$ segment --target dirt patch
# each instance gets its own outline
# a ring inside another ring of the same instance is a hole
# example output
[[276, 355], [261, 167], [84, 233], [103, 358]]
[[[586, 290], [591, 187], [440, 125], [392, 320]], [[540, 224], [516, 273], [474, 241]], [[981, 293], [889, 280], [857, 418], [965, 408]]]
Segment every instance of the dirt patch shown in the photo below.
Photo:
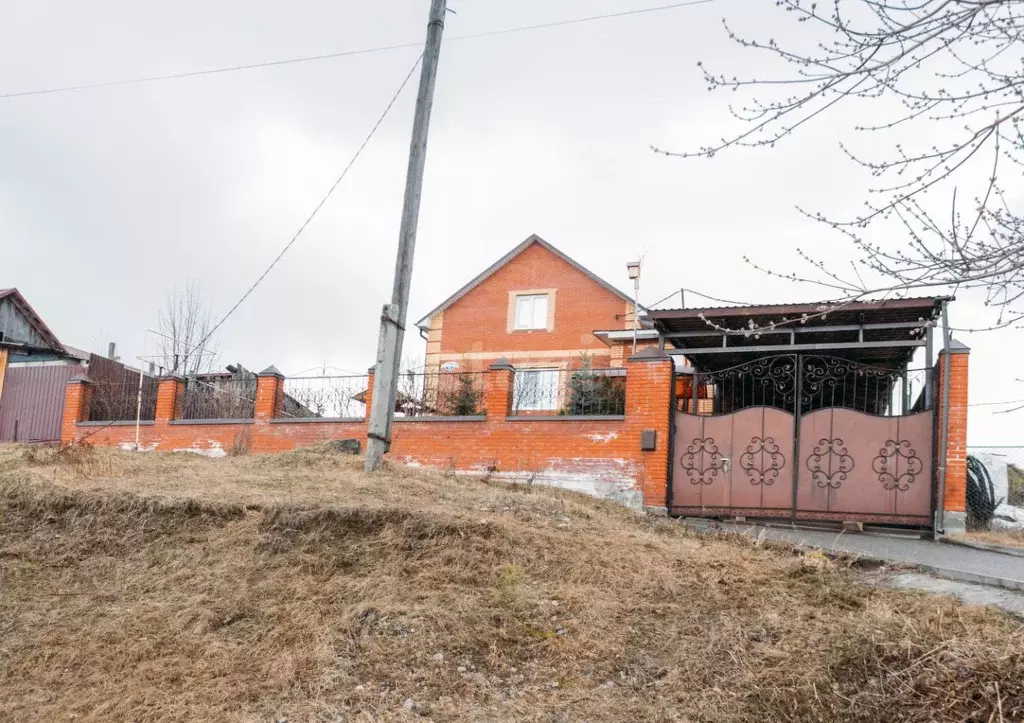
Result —
[[0, 720], [342, 720], [601, 721], [984, 720], [1024, 716], [1024, 631], [1009, 616], [939, 598], [861, 585], [837, 561], [765, 548], [743, 537], [715, 539], [581, 495], [393, 468], [367, 477], [358, 459], [313, 449], [274, 457], [207, 459], [185, 454], [134, 455], [98, 449], [69, 458], [0, 447]]

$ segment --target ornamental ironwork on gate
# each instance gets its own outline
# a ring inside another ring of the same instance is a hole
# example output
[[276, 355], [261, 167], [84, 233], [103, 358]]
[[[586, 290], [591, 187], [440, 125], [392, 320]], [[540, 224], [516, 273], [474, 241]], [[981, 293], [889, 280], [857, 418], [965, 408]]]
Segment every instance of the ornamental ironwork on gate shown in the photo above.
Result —
[[785, 518], [874, 521], [913, 525], [930, 524], [932, 500], [933, 413], [924, 388], [931, 382], [924, 370], [890, 369], [825, 355], [790, 354], [755, 358], [740, 365], [692, 374], [677, 401], [673, 473], [670, 505], [674, 513], [707, 516], [736, 515]]

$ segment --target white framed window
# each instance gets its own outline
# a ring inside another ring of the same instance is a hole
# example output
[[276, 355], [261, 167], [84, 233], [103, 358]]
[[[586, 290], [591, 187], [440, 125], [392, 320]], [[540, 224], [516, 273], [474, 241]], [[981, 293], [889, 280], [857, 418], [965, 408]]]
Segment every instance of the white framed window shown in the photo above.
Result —
[[515, 297], [515, 306], [514, 329], [519, 330], [532, 330], [547, 329], [548, 323], [548, 294], [531, 294], [527, 295], [520, 295]]
[[514, 396], [513, 405], [514, 411], [551, 411], [559, 409], [559, 388], [560, 370], [556, 368], [550, 369], [526, 369], [516, 370], [514, 381]]

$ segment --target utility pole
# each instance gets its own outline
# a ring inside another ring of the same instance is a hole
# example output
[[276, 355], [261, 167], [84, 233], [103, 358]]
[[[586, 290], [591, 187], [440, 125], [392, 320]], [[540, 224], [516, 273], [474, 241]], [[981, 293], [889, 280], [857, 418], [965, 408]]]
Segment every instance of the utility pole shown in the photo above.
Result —
[[391, 432], [409, 298], [429, 125], [446, 11], [446, 0], [431, 0], [425, 49], [423, 54], [419, 89], [415, 112], [391, 303], [383, 306], [371, 405], [365, 468], [368, 472], [375, 470], [390, 447]]

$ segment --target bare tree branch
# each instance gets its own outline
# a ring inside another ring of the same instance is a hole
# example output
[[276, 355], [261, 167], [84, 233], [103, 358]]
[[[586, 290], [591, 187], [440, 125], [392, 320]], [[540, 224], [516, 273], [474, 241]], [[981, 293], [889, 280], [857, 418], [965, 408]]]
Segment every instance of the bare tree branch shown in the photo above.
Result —
[[[1019, 182], [1019, 174], [1001, 174], [1000, 161], [1011, 161], [1011, 168], [1024, 168], [1024, 0], [866, 0], [856, 3], [780, 0], [775, 4], [794, 19], [798, 29], [787, 42], [743, 37], [725, 23], [726, 34], [741, 47], [778, 59], [790, 71], [779, 77], [728, 78], [700, 66], [710, 90], [735, 90], [745, 100], [729, 110], [745, 126], [735, 134], [688, 151], [653, 150], [681, 158], [706, 157], [737, 147], [773, 147], [813, 119], [841, 111], [862, 113], [877, 107], [889, 116], [882, 122], [852, 124], [855, 134], [885, 133], [900, 126], [910, 143], [895, 143], [888, 153], [870, 159], [839, 140], [844, 155], [879, 181], [868, 190], [864, 213], [842, 220], [800, 209], [801, 213], [847, 236], [858, 256], [850, 276], [801, 251], [811, 273], [777, 272], [747, 259], [748, 263], [775, 277], [813, 284], [835, 295], [837, 303], [881, 293], [900, 294], [912, 289], [981, 289], [996, 318], [993, 329], [1015, 324], [1024, 314], [1024, 221], [1017, 182], [1009, 189], [1000, 181]], [[883, 245], [870, 241], [864, 233], [877, 221], [897, 230], [899, 242]], [[924, 202], [929, 190], [948, 192], [949, 214], [933, 215], [934, 202]], [[967, 209], [957, 186], [969, 185], [975, 176], [988, 175]], [[933, 146], [925, 139], [937, 132], [946, 140]], [[797, 50], [812, 39], [813, 51]], [[881, 278], [869, 286], [864, 278]]]
[[164, 308], [158, 313], [159, 347], [159, 365], [167, 372], [184, 376], [191, 376], [213, 370], [217, 357], [215, 346], [208, 340], [200, 349], [199, 345], [208, 336], [211, 326], [211, 317], [209, 309], [205, 304], [199, 283], [194, 280], [188, 280], [183, 290], [176, 290], [167, 297]]

